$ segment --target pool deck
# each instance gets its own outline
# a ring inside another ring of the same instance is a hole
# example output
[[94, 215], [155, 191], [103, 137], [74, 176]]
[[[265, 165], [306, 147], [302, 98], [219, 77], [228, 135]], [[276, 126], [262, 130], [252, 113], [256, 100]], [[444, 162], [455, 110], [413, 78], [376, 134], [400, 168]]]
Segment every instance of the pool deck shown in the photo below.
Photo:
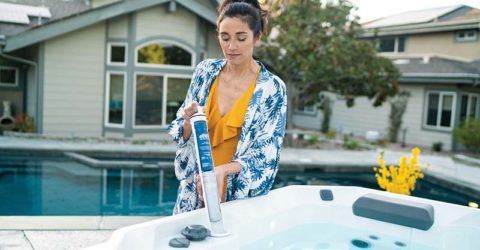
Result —
[[[47, 230], [40, 227], [36, 230], [18, 225], [19, 221], [12, 217], [8, 220], [18, 226], [2, 227], [7, 221], [6, 217], [0, 218], [0, 227], [6, 230], [0, 230], [0, 249], [77, 249], [99, 243], [107, 239], [112, 233], [115, 226], [100, 228], [76, 227], [71, 223], [68, 230], [55, 230], [54, 227]], [[284, 148], [281, 154], [281, 165], [283, 169], [295, 170], [321, 168], [325, 171], [353, 171], [357, 169], [361, 171], [371, 171], [372, 167], [377, 165], [377, 160], [380, 150], [357, 151], [343, 150], [323, 150]], [[111, 153], [124, 152], [144, 154], [159, 154], [165, 156], [173, 156], [175, 152], [175, 146], [171, 144], [150, 144], [138, 145], [111, 143], [103, 143], [83, 141], [78, 142], [10, 137], [0, 136], [0, 151], [14, 151], [37, 150], [46, 151], [101, 152]], [[462, 157], [452, 157], [440, 155], [425, 155], [421, 154], [420, 159], [421, 164], [429, 164], [430, 167], [425, 176], [433, 176], [441, 182], [456, 184], [453, 188], [480, 193], [480, 165], [474, 162], [462, 160]], [[388, 164], [397, 164], [402, 155], [409, 155], [409, 151], [393, 151], [385, 150], [385, 159]], [[134, 221], [125, 224], [136, 223]], [[121, 223], [117, 226], [125, 225]]]

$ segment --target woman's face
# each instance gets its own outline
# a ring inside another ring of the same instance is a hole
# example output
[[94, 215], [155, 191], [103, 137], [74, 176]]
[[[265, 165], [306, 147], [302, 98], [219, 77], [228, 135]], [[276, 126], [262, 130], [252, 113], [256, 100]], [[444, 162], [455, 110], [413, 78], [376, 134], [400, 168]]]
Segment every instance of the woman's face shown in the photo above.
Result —
[[256, 44], [258, 43], [259, 39], [254, 37], [253, 32], [248, 26], [248, 24], [244, 22], [240, 19], [236, 17], [227, 17], [223, 19], [219, 25], [219, 37], [218, 37], [220, 46], [225, 57], [231, 64], [240, 64], [246, 61], [252, 59], [253, 51]]

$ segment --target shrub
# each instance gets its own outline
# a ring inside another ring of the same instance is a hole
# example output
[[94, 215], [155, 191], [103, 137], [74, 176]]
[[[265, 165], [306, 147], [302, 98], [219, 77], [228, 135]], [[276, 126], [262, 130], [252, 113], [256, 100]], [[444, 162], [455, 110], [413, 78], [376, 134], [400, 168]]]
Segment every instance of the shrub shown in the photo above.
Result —
[[146, 141], [142, 140], [136, 140], [132, 141], [132, 144], [135, 145], [145, 145], [146, 143]]
[[330, 129], [325, 133], [325, 137], [330, 140], [331, 140], [335, 139], [336, 135], [336, 130], [334, 129]]
[[380, 147], [386, 147], [388, 144], [389, 140], [385, 138], [380, 138], [382, 139], [377, 140], [376, 145]]
[[432, 150], [436, 152], [440, 152], [442, 151], [443, 143], [441, 142], [436, 142], [432, 144]]
[[480, 120], [478, 119], [467, 119], [466, 121], [462, 123], [459, 127], [454, 130], [454, 137], [461, 143], [469, 150], [476, 153], [480, 153]]
[[26, 115], [27, 114], [22, 113], [15, 116], [15, 130], [19, 132], [27, 133], [31, 133], [35, 132], [35, 124], [33, 118]]
[[316, 134], [312, 134], [308, 140], [308, 143], [311, 145], [313, 145], [317, 143], [319, 138], [320, 137]]
[[358, 141], [354, 139], [350, 139], [346, 134], [344, 137], [343, 147], [350, 150], [355, 150], [360, 148], [360, 145]]

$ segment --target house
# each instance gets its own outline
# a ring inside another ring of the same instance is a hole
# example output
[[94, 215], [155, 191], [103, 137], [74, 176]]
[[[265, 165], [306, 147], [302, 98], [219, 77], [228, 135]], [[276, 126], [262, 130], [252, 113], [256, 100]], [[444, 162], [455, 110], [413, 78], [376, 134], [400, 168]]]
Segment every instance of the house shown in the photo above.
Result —
[[[446, 7], [408, 12], [382, 18], [363, 24], [364, 32], [361, 39], [377, 39], [379, 55], [390, 58], [401, 74], [399, 83], [400, 91], [406, 91], [410, 93], [399, 137], [400, 142], [405, 132], [405, 143], [430, 147], [434, 143], [441, 142], [444, 149], [451, 150], [459, 147], [454, 140], [452, 130], [468, 117], [480, 117], [480, 41], [479, 37], [480, 21], [480, 10], [464, 5]], [[390, 106], [388, 102], [377, 108], [373, 107], [367, 98], [357, 98], [354, 107], [347, 108], [341, 96], [336, 96], [332, 102], [332, 114], [329, 126], [342, 133], [363, 136], [369, 131], [377, 131], [384, 136], [388, 134]], [[323, 114], [313, 106], [301, 106], [296, 109], [294, 119], [297, 127], [320, 129]]]
[[201, 59], [221, 56], [216, 37], [216, 0], [14, 0], [0, 3], [0, 106], [3, 100], [11, 103], [13, 116], [22, 113], [34, 118], [36, 130], [40, 134], [58, 136], [155, 138], [160, 137], [184, 99], [194, 68]]

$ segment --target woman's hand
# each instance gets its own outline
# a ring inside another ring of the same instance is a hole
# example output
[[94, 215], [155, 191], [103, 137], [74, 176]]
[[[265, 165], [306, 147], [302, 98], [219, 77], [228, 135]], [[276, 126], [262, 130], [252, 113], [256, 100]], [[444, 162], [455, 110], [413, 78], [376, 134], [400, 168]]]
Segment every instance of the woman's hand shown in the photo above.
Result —
[[190, 138], [192, 130], [190, 122], [190, 118], [198, 111], [199, 106], [197, 102], [193, 102], [185, 108], [182, 117], [184, 119], [183, 132], [183, 140], [186, 141]]
[[218, 195], [221, 202], [225, 202], [226, 200], [226, 195], [224, 192], [225, 179], [226, 175], [225, 168], [221, 167], [216, 167], [215, 170], [215, 174], [217, 182]]
[[[215, 170], [215, 174], [217, 182], [218, 196], [221, 202], [225, 202], [226, 200], [226, 196], [224, 193], [224, 188], [226, 173], [227, 172], [223, 171], [222, 167], [216, 167]], [[198, 175], [197, 178], [197, 184], [196, 182], [198, 196], [200, 201], [202, 202], [202, 207], [204, 207], [203, 186], [201, 179], [201, 175]]]

